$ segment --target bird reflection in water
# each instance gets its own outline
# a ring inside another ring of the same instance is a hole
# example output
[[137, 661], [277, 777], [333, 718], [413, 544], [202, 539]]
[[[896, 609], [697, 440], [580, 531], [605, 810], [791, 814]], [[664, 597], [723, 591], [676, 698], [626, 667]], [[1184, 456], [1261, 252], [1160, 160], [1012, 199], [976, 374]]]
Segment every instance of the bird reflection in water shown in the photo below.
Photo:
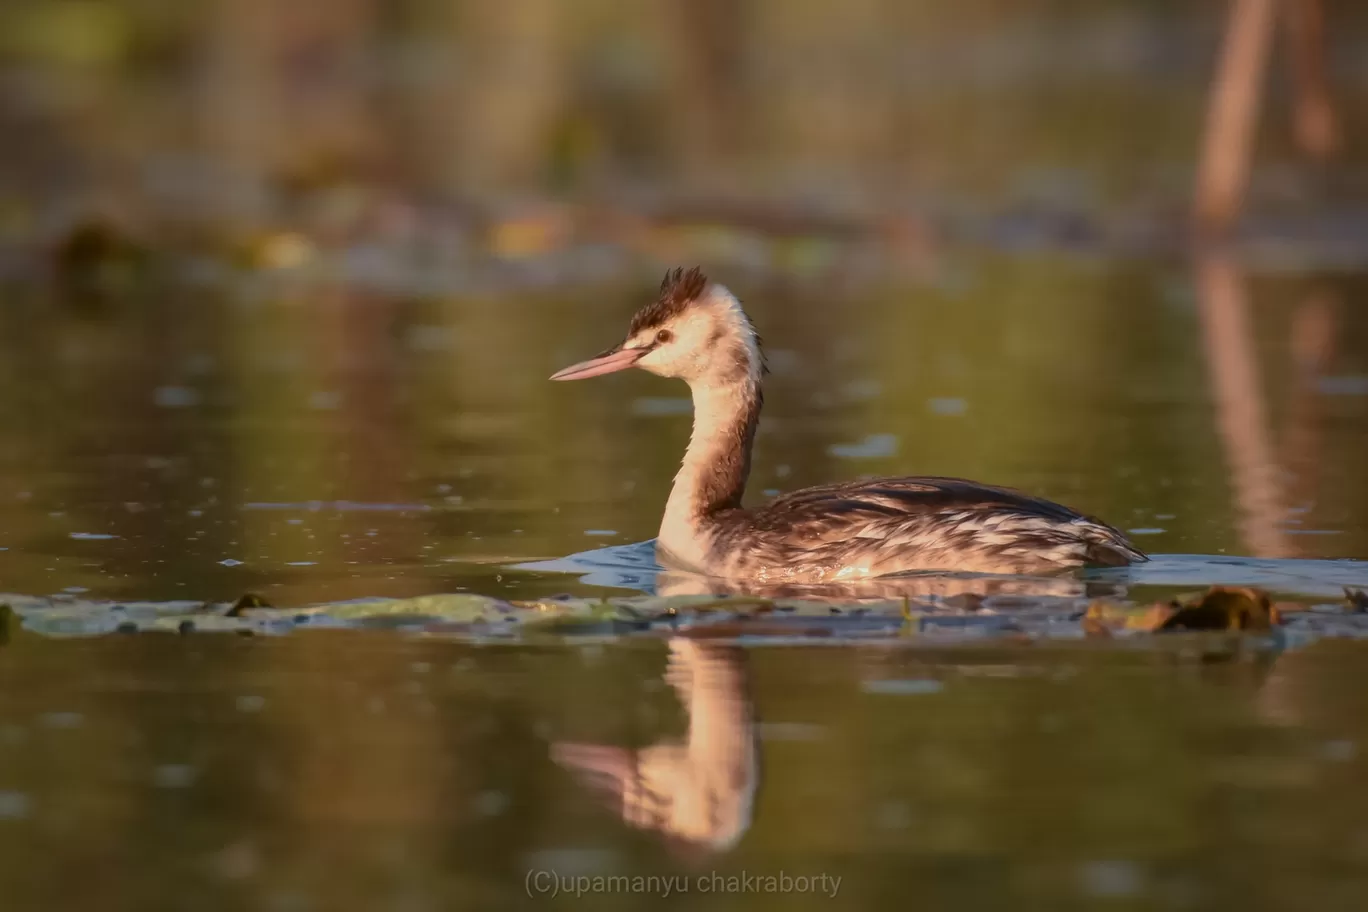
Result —
[[1018, 576], [942, 573], [918, 573], [836, 583], [815, 584], [738, 581], [700, 575], [684, 571], [666, 570], [656, 575], [654, 590], [658, 596], [736, 595], [775, 599], [800, 599], [844, 604], [863, 601], [908, 600], [915, 603], [943, 603], [970, 602], [1000, 596], [1046, 599], [1084, 599], [1119, 594], [1125, 587], [1105, 580], [1086, 580], [1071, 576]]
[[576, 574], [582, 584], [609, 588], [630, 589], [656, 596], [742, 596], [767, 599], [795, 599], [830, 602], [838, 606], [859, 602], [904, 601], [925, 608], [948, 608], [977, 607], [994, 597], [1039, 600], [1036, 607], [1050, 607], [1050, 601], [1074, 601], [1123, 595], [1135, 580], [1131, 571], [1111, 569], [1090, 571], [1084, 574], [1010, 575], [937, 571], [912, 572], [836, 582], [815, 583], [731, 579], [660, 566], [655, 560], [655, 540], [579, 553], [564, 558], [518, 565], [521, 570]]
[[750, 827], [759, 777], [757, 734], [749, 693], [745, 658], [741, 649], [694, 638], [671, 638], [665, 680], [671, 685], [688, 715], [688, 730], [683, 742], [668, 740], [637, 750], [607, 745], [561, 742], [552, 745], [552, 758], [595, 791], [631, 826], [655, 831], [686, 845], [719, 852], [733, 847]]

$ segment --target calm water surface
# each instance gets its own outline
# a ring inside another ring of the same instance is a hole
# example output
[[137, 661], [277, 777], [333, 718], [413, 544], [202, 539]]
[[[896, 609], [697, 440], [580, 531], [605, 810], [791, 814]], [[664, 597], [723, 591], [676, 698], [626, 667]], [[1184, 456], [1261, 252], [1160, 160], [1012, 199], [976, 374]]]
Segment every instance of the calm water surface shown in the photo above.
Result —
[[[910, 896], [932, 908], [1357, 908], [1368, 885], [1365, 668], [1360, 647], [1331, 641], [1277, 657], [1205, 665], [1180, 651], [1044, 647], [736, 649], [685, 640], [544, 648], [484, 647], [350, 631], [266, 638], [142, 636], [60, 642], [20, 633], [0, 652], [0, 858], [9, 909], [400, 909], [660, 906], [662, 887], [592, 880], [615, 875], [666, 877], [691, 893], [672, 902], [738, 908], [905, 908]], [[789, 892], [701, 894], [700, 878], [779, 875], [840, 878], [837, 895]]]
[[[7, 617], [0, 655], [0, 862], [8, 908], [426, 909], [590, 904], [626, 908], [675, 904], [778, 908], [1356, 908], [1368, 887], [1368, 655], [1360, 644], [1326, 639], [1279, 653], [1257, 643], [1213, 658], [1192, 644], [966, 643], [951, 648], [903, 638], [843, 647], [747, 646], [659, 636], [486, 646], [379, 630], [303, 631], [276, 638], [202, 634], [50, 638]], [[685, 388], [641, 374], [567, 386], [544, 380], [554, 369], [613, 343], [648, 287], [645, 281], [594, 291], [509, 298], [393, 299], [313, 284], [199, 288], [171, 282], [86, 310], [43, 286], [14, 282], [0, 324], [0, 573], [10, 593], [105, 600], [230, 600], [250, 590], [285, 608], [360, 598], [470, 592], [510, 599], [662, 589], [637, 543], [651, 537], [689, 427]], [[751, 496], [864, 473], [950, 473], [1026, 488], [1108, 518], [1161, 558], [1138, 576], [1110, 580], [1133, 594], [1251, 581], [1314, 604], [1363, 581], [1368, 542], [1368, 314], [1356, 306], [1362, 275], [1244, 275], [1231, 268], [954, 256], [922, 281], [890, 288], [733, 280], [764, 334], [773, 370]], [[606, 547], [598, 560], [537, 564]], [[655, 876], [654, 882], [595, 881], [612, 875]]]
[[[10, 592], [118, 598], [230, 598], [252, 589], [283, 605], [347, 598], [471, 590], [514, 597], [584, 589], [569, 578], [506, 569], [508, 565], [651, 539], [690, 426], [686, 387], [640, 373], [569, 385], [547, 383], [549, 372], [620, 339], [631, 311], [649, 295], [649, 280], [578, 292], [502, 298], [392, 299], [303, 280], [247, 284], [153, 284], [141, 297], [84, 307], [44, 286], [14, 281], [0, 320], [0, 377], [9, 391], [0, 412], [0, 571]], [[1354, 305], [1365, 284], [1360, 275], [1244, 275], [1231, 266], [1131, 266], [1081, 257], [948, 257], [922, 282], [886, 287], [728, 280], [747, 302], [766, 340], [772, 371], [750, 490], [753, 499], [814, 483], [877, 474], [951, 474], [1023, 488], [1105, 517], [1152, 553], [1335, 560], [1368, 556], [1368, 485], [1361, 470], [1368, 443], [1368, 315]]]

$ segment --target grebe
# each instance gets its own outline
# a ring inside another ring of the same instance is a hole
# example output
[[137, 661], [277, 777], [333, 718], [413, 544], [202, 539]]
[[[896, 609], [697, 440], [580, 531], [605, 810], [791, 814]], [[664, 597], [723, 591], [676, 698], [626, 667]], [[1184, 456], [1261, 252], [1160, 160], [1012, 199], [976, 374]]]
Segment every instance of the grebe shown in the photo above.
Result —
[[712, 576], [772, 583], [828, 583], [913, 571], [944, 570], [1010, 574], [1041, 574], [1090, 565], [1117, 566], [1148, 559], [1116, 529], [1063, 506], [1016, 491], [955, 478], [908, 477], [837, 483], [790, 492], [752, 510], [741, 507], [763, 397], [762, 379], [766, 369], [759, 338], [736, 297], [697, 269], [667, 272], [657, 299], [634, 314], [625, 341], [593, 358], [558, 371], [551, 380], [582, 379], [634, 367], [689, 383], [694, 410], [692, 435], [666, 505], [657, 541], [657, 555], [663, 564]]

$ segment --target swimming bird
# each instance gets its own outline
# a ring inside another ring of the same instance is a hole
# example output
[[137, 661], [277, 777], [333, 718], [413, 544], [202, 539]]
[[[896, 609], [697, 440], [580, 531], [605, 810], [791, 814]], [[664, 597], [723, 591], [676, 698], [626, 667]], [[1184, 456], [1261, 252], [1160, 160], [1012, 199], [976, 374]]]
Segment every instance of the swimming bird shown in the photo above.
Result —
[[736, 296], [695, 269], [667, 272], [657, 298], [633, 315], [624, 341], [596, 356], [555, 373], [551, 380], [584, 379], [634, 367], [689, 383], [694, 410], [692, 434], [664, 510], [656, 546], [661, 564], [710, 576], [759, 582], [818, 584], [872, 578], [900, 572], [941, 570], [1007, 574], [1048, 574], [1089, 565], [1116, 566], [1147, 560], [1117, 529], [1064, 506], [1010, 489], [946, 477], [901, 477], [835, 483], [790, 492], [749, 510], [742, 505], [763, 398], [764, 358], [760, 339]]

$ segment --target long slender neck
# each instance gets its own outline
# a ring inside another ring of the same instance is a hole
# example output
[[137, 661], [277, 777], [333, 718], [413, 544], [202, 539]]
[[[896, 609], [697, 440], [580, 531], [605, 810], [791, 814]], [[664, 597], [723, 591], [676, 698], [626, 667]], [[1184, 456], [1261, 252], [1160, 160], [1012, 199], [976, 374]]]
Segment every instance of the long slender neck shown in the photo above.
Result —
[[670, 540], [686, 530], [696, 531], [701, 520], [723, 511], [740, 507], [749, 472], [752, 446], [763, 400], [758, 377], [736, 375], [724, 382], [692, 384], [694, 415], [691, 438], [667, 503], [661, 529], [661, 543], [674, 547]]
[[710, 286], [696, 310], [678, 319], [674, 326], [677, 338], [692, 340], [692, 350], [676, 357], [675, 368], [690, 384], [694, 409], [692, 435], [666, 506], [656, 546], [664, 562], [706, 572], [716, 569], [719, 560], [715, 550], [722, 516], [740, 509], [750, 467], [751, 451], [763, 401], [761, 386], [765, 365], [759, 339], [737, 300], [723, 286]]

